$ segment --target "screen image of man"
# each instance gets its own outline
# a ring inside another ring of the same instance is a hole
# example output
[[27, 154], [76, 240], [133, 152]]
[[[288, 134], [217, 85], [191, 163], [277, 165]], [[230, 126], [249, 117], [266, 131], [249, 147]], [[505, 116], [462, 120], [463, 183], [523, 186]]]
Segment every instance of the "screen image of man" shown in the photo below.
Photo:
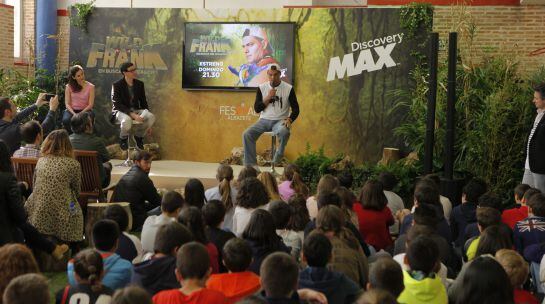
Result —
[[266, 31], [260, 27], [255, 26], [245, 29], [242, 39], [242, 47], [247, 63], [241, 65], [239, 69], [229, 66], [231, 72], [239, 77], [239, 81], [244, 86], [255, 87], [268, 80], [267, 71], [272, 65], [276, 65], [280, 71], [279, 65], [276, 59], [272, 57], [273, 50], [268, 38]]
[[281, 160], [290, 135], [290, 127], [299, 115], [299, 105], [293, 87], [289, 84], [280, 80], [281, 73], [278, 65], [272, 65], [267, 71], [268, 81], [260, 84], [257, 90], [254, 108], [257, 113], [261, 113], [258, 121], [243, 132], [244, 160], [244, 165], [249, 165], [253, 166], [257, 165], [256, 152], [256, 140], [265, 132], [271, 131], [279, 138], [279, 146], [272, 160], [275, 164], [280, 162]]

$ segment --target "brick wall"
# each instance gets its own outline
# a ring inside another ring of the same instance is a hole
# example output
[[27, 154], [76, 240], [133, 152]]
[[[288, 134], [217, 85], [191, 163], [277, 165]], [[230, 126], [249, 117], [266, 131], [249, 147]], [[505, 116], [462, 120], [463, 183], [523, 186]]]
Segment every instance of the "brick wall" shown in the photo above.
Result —
[[14, 52], [13, 37], [14, 33], [13, 20], [14, 9], [10, 6], [2, 4], [0, 4], [0, 30], [0, 41], [3, 41], [0, 44], [0, 67], [11, 67], [13, 64], [13, 50]]
[[[440, 40], [447, 40], [449, 31], [456, 30], [460, 33], [459, 48], [461, 55], [468, 59], [468, 53], [474, 54], [470, 59], [476, 64], [485, 56], [499, 56], [503, 55], [520, 61], [519, 68], [527, 72], [533, 71], [545, 64], [545, 6], [514, 6], [508, 7], [504, 6], [472, 7], [454, 7], [436, 6], [434, 16], [434, 30], [440, 33]], [[473, 35], [472, 33], [470, 24], [474, 25]], [[469, 42], [471, 36], [473, 36], [472, 43]], [[539, 54], [541, 48], [543, 53]]]

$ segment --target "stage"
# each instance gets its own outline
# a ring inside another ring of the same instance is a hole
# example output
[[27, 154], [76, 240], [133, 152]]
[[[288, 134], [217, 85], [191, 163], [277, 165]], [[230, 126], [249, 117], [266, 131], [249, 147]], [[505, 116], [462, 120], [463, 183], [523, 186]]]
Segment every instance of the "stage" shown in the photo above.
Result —
[[[156, 188], [164, 188], [168, 190], [183, 189], [187, 180], [191, 178], [198, 178], [203, 184], [205, 189], [217, 186], [216, 173], [219, 163], [210, 163], [183, 161], [164, 160], [152, 161], [151, 171], [149, 175], [153, 182]], [[121, 164], [123, 160], [112, 159], [111, 161], [114, 166], [112, 172], [111, 183], [117, 183], [122, 176], [129, 170], [129, 167], [121, 167], [116, 165]], [[236, 179], [243, 166], [232, 165], [234, 173], [234, 179]], [[260, 171], [271, 171], [271, 167], [259, 167]], [[278, 174], [282, 174], [283, 167], [274, 168]]]

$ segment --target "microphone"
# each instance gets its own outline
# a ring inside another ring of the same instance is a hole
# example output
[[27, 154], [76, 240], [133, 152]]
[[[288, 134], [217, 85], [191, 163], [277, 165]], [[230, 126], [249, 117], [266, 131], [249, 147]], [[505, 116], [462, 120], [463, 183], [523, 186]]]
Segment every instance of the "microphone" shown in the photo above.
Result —
[[[271, 102], [274, 106], [274, 103], [280, 99], [279, 96], [278, 96], [275, 94], [276, 95], [271, 98]], [[279, 85], [279, 84], [275, 86], [273, 80], [272, 82], [271, 80], [270, 85], [272, 89], [276, 89]]]

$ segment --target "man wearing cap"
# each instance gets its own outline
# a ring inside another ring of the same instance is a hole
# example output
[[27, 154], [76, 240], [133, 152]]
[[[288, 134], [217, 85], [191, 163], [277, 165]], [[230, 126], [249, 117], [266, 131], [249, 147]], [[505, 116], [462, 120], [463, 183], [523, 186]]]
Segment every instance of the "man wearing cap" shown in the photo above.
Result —
[[281, 73], [278, 65], [272, 64], [267, 71], [268, 81], [260, 84], [257, 90], [254, 108], [257, 113], [261, 113], [258, 121], [247, 129], [243, 134], [244, 158], [244, 165], [249, 165], [253, 166], [257, 165], [256, 154], [256, 140], [265, 132], [271, 131], [279, 138], [279, 146], [274, 156], [272, 161], [276, 164], [281, 161], [287, 142], [290, 136], [290, 128], [292, 124], [299, 115], [299, 105], [293, 87], [289, 84], [280, 80]]
[[269, 42], [267, 34], [263, 28], [254, 26], [246, 29], [243, 34], [242, 41], [242, 47], [247, 63], [241, 65], [239, 70], [229, 65], [229, 70], [234, 74], [238, 76], [241, 83], [245, 86], [255, 87], [268, 80], [267, 71], [271, 65], [275, 64], [278, 65], [278, 62], [271, 56], [273, 50]]
[[137, 68], [132, 62], [126, 62], [120, 65], [120, 70], [124, 77], [116, 81], [112, 86], [112, 102], [113, 106], [112, 117], [112, 122], [116, 120], [120, 123], [120, 148], [127, 151], [128, 145], [128, 136], [133, 124], [133, 120], [141, 124], [135, 132], [135, 140], [138, 148], [143, 150], [143, 138], [145, 134], [149, 132], [155, 121], [155, 116], [149, 110], [143, 82], [137, 79]]

